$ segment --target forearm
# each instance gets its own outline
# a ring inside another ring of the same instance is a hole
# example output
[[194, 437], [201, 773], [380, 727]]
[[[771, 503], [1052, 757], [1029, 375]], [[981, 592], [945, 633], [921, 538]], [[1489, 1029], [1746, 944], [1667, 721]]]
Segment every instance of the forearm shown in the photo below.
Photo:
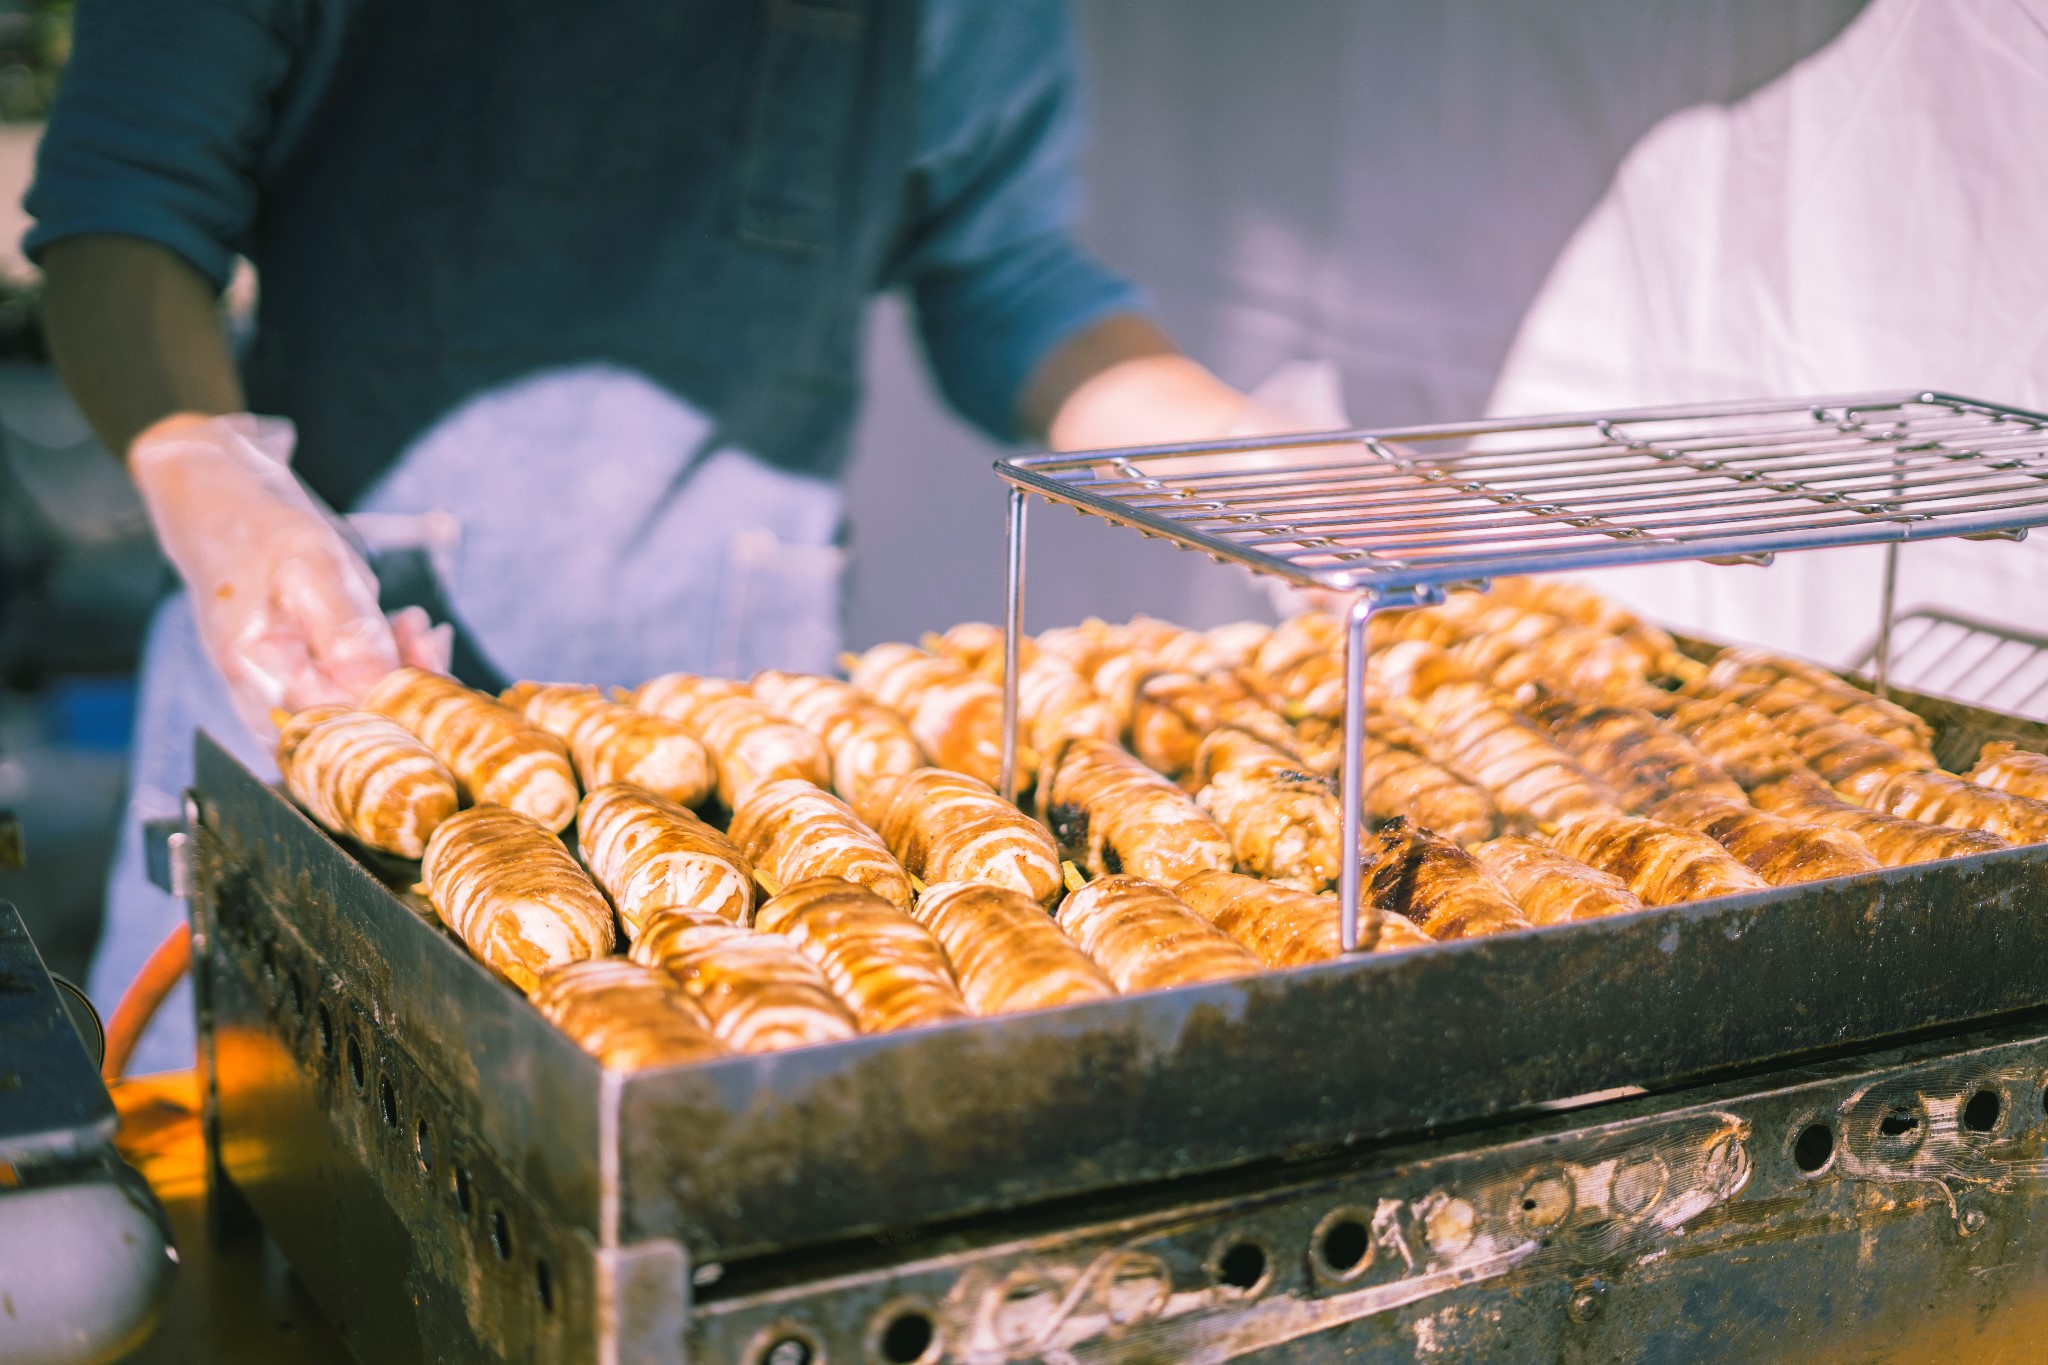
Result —
[[1148, 319], [1128, 313], [1108, 317], [1064, 343], [1040, 364], [1027, 387], [1021, 408], [1024, 428], [1058, 450], [1092, 449], [1227, 436], [1245, 410], [1245, 397], [1178, 350], [1164, 332]]
[[136, 237], [100, 235], [75, 237], [52, 244], [43, 255], [45, 328], [56, 365], [74, 399], [107, 448], [124, 456], [137, 434], [166, 418], [186, 413], [195, 417], [242, 411], [246, 405], [210, 283], [179, 256], [159, 244]]

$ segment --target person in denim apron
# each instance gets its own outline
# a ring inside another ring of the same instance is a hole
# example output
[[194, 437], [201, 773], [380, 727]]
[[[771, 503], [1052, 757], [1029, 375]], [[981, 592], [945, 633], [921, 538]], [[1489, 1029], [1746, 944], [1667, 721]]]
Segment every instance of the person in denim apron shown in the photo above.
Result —
[[[40, 153], [27, 249], [46, 269], [50, 336], [60, 368], [94, 427], [129, 463], [185, 590], [162, 605], [146, 640], [130, 800], [90, 987], [106, 1009], [183, 911], [144, 880], [139, 822], [177, 813], [198, 728], [270, 775], [269, 711], [355, 696], [397, 661], [443, 662], [445, 641], [414, 614], [385, 622], [370, 569], [326, 509], [350, 511], [364, 530], [433, 526], [446, 609], [465, 632], [456, 674], [478, 684], [520, 676], [626, 685], [671, 669], [744, 677], [763, 667], [831, 671], [839, 644], [843, 467], [856, 403], [864, 306], [878, 289], [907, 290], [939, 385], [954, 406], [994, 436], [1082, 447], [1225, 433], [1245, 416], [1240, 397], [1172, 349], [1130, 286], [1073, 244], [1079, 130], [1071, 35], [1058, 0], [520, 0], [80, 0], [73, 57]], [[211, 312], [239, 254], [255, 264], [261, 291], [253, 340], [236, 367]], [[190, 1064], [190, 1003], [171, 1002], [136, 1055], [137, 1071]]]

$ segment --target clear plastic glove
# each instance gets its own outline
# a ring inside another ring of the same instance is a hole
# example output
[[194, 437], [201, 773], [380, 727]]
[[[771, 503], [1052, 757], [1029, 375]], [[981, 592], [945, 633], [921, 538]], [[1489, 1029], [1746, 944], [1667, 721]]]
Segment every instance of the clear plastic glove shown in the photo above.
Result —
[[423, 612], [410, 608], [388, 620], [378, 607], [376, 579], [343, 534], [335, 517], [292, 473], [288, 464], [294, 433], [287, 422], [239, 414], [221, 417], [168, 419], [137, 437], [128, 460], [162, 549], [188, 588], [201, 643], [224, 678], [239, 713], [259, 735], [271, 729], [271, 710], [356, 701], [388, 671], [405, 661], [446, 670], [450, 639], [446, 627], [434, 627]]

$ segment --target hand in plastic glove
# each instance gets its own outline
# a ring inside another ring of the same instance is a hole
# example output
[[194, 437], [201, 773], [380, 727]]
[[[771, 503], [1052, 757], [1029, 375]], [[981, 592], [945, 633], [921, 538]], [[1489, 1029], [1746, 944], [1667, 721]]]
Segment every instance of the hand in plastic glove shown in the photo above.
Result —
[[237, 414], [211, 418], [183, 415], [165, 419], [142, 433], [130, 447], [129, 464], [161, 546], [188, 588], [201, 642], [228, 685], [237, 710], [258, 734], [268, 732], [271, 710], [355, 701], [401, 661], [446, 671], [450, 641], [447, 627], [433, 627], [422, 610], [409, 609], [388, 620], [378, 608], [376, 578], [343, 536], [335, 517], [294, 476], [287, 465], [293, 434], [288, 422]]

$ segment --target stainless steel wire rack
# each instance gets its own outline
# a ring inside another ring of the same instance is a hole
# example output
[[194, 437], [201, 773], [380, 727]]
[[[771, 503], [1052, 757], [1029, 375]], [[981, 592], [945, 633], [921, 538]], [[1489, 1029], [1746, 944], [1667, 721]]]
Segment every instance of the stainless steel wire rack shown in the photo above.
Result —
[[1009, 485], [1003, 781], [1013, 791], [1019, 720], [1016, 690], [1026, 572], [1026, 507], [1034, 494], [1263, 574], [1348, 595], [1343, 802], [1346, 810], [1340, 892], [1344, 948], [1370, 947], [1377, 939], [1377, 917], [1360, 924], [1361, 766], [1367, 621], [1379, 610], [1438, 602], [1451, 586], [1487, 587], [1495, 576], [1689, 560], [1762, 564], [1783, 551], [1889, 544], [1874, 672], [1882, 693], [1890, 660], [1898, 544], [1945, 537], [2016, 539], [2048, 521], [2048, 415], [1938, 392], [1916, 391], [1801, 399], [1775, 399], [1022, 456], [996, 461], [996, 474]]
[[[1890, 626], [1887, 677], [1890, 684], [2029, 719], [2048, 720], [2048, 636], [1980, 619], [1946, 609], [1922, 607], [1899, 614]], [[1875, 642], [1860, 653], [1855, 669], [1873, 670], [1880, 649]]]

